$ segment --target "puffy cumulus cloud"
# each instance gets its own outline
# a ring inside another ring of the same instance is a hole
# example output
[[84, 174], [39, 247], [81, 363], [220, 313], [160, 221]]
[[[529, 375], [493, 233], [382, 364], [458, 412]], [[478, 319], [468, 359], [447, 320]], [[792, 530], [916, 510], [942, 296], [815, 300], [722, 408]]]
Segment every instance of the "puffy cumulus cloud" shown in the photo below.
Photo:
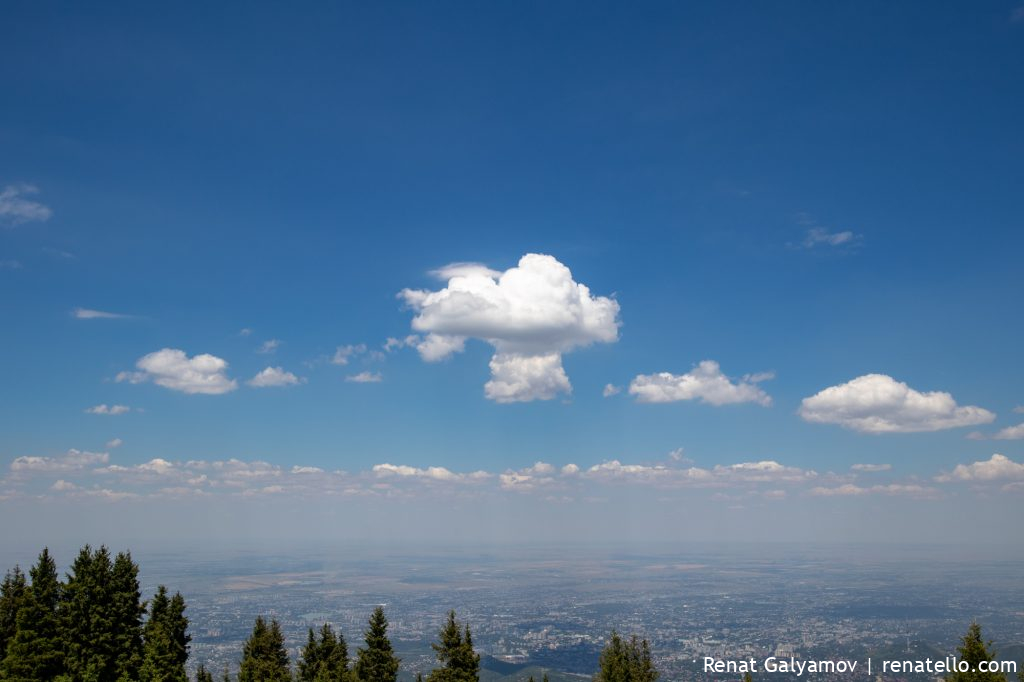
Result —
[[572, 390], [560, 361], [563, 353], [598, 342], [609, 343], [618, 340], [619, 304], [610, 297], [592, 296], [588, 287], [575, 281], [570, 270], [551, 255], [526, 254], [516, 266], [501, 273], [475, 263], [457, 263], [436, 270], [433, 274], [448, 283], [438, 291], [405, 289], [398, 295], [416, 314], [412, 322], [413, 329], [424, 336], [412, 341], [425, 361], [439, 361], [463, 350], [466, 339], [475, 338], [491, 344], [496, 352], [491, 361], [492, 379], [485, 388], [486, 397], [499, 402], [517, 402], [549, 399]]
[[[510, 469], [499, 475], [499, 483], [501, 488], [506, 490], [529, 491], [541, 486], [546, 486], [552, 484], [556, 481], [555, 476], [556, 468], [548, 463], [538, 461], [534, 465], [515, 471]], [[563, 469], [563, 475], [573, 475], [579, 469], [574, 465], [566, 465]], [[571, 468], [575, 467], [576, 471]]]
[[76, 484], [60, 479], [59, 479], [50, 486], [51, 491], [64, 492], [77, 490], [80, 488]]
[[891, 464], [880, 464], [859, 463], [851, 465], [850, 469], [856, 472], [871, 473], [888, 471], [892, 468]]
[[554, 398], [559, 394], [571, 392], [571, 385], [562, 366], [561, 355], [557, 353], [538, 356], [526, 356], [515, 354], [496, 353], [489, 362], [492, 378], [484, 386], [486, 397], [499, 403], [524, 402], [535, 400], [548, 400]]
[[129, 406], [117, 404], [108, 406], [107, 404], [98, 404], [85, 410], [86, 413], [100, 415], [113, 415], [113, 416], [125, 414], [132, 410]]
[[120, 438], [114, 438], [106, 442], [105, 446], [108, 450], [117, 448], [123, 445], [124, 441]]
[[574, 463], [570, 463], [563, 466], [560, 471], [563, 476], [574, 476], [580, 472], [580, 467]]
[[6, 186], [0, 193], [0, 223], [11, 225], [33, 222], [40, 222], [48, 220], [53, 214], [50, 208], [29, 198], [39, 193], [39, 189], [31, 184], [20, 183]]
[[107, 452], [99, 453], [70, 449], [64, 455], [57, 457], [31, 456], [24, 456], [18, 457], [11, 462], [10, 468], [13, 473], [20, 474], [25, 474], [80, 471], [88, 467], [106, 463], [110, 460]]
[[268, 366], [246, 382], [249, 386], [258, 388], [267, 387], [278, 387], [295, 385], [306, 382], [304, 378], [301, 378], [290, 372], [286, 371], [281, 367], [272, 367]]
[[151, 380], [160, 386], [190, 394], [223, 394], [237, 389], [237, 382], [226, 375], [228, 364], [224, 359], [208, 354], [200, 354], [190, 358], [183, 350], [165, 348], [145, 355], [136, 362], [137, 371], [119, 373], [115, 379], [119, 382], [139, 383]]
[[648, 483], [669, 487], [719, 487], [732, 485], [783, 484], [793, 484], [811, 481], [818, 477], [817, 472], [783, 465], [773, 460], [746, 462], [729, 465], [717, 465], [709, 469], [694, 466], [680, 467], [659, 463], [649, 464], [624, 464], [617, 460], [611, 460], [592, 466], [582, 474], [587, 478], [608, 481], [620, 481]]
[[1024, 439], [1024, 422], [1015, 426], [1007, 427], [1002, 429], [992, 436], [993, 439], [1002, 440], [1017, 440]]
[[904, 496], [916, 498], [933, 498], [938, 497], [940, 493], [936, 488], [914, 484], [893, 484], [864, 487], [849, 483], [833, 487], [813, 487], [809, 493], [814, 496], [829, 497], [842, 497], [875, 495]]
[[712, 360], [704, 360], [688, 373], [680, 375], [664, 372], [648, 375], [637, 375], [629, 385], [629, 393], [642, 403], [660, 403], [689, 400], [697, 400], [714, 406], [751, 402], [766, 406], [772, 405], [772, 398], [757, 384], [774, 377], [769, 373], [747, 375], [737, 381], [732, 381], [722, 372], [718, 363]]
[[124, 314], [85, 308], [75, 308], [72, 312], [72, 316], [77, 319], [124, 319], [129, 318], [132, 316]]
[[350, 375], [345, 378], [345, 382], [358, 383], [380, 383], [383, 379], [382, 374], [378, 372], [365, 371], [354, 375]]
[[879, 374], [867, 374], [840, 385], [829, 387], [810, 397], [804, 399], [797, 413], [808, 422], [837, 424], [846, 428], [865, 433], [881, 433], [933, 431], [992, 422], [996, 418], [992, 412], [976, 406], [959, 406], [949, 393], [939, 391], [919, 392], [887, 375]]
[[619, 394], [621, 391], [621, 387], [609, 383], [605, 385], [602, 391], [602, 396], [606, 398]]
[[358, 344], [354, 345], [350, 344], [348, 345], [338, 346], [330, 361], [334, 365], [348, 365], [353, 358], [366, 352], [367, 349], [365, 344]]
[[300, 466], [296, 465], [291, 468], [291, 473], [296, 474], [320, 474], [324, 473], [324, 470], [318, 467], [306, 466]]
[[1001, 454], [993, 454], [989, 460], [957, 465], [952, 472], [938, 475], [935, 481], [944, 482], [967, 481], [984, 482], [1016, 480], [1024, 480], [1024, 463], [1018, 463]]

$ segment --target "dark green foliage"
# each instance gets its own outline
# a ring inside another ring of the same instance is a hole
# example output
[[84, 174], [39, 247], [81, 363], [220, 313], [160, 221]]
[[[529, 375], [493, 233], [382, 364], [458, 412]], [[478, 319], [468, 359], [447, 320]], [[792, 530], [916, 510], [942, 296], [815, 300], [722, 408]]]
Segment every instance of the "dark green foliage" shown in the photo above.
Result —
[[298, 674], [297, 679], [301, 682], [341, 682], [348, 678], [348, 651], [346, 642], [340, 631], [336, 637], [330, 624], [323, 624], [317, 639], [312, 628], [309, 629], [307, 644], [303, 649], [298, 665]]
[[138, 566], [132, 561], [130, 553], [124, 552], [117, 554], [111, 572], [110, 604], [112, 629], [111, 634], [115, 652], [115, 674], [118, 679], [138, 680], [140, 667], [143, 659], [142, 622], [145, 608], [141, 601], [141, 596], [138, 578]]
[[238, 676], [238, 682], [290, 682], [291, 678], [288, 655], [284, 643], [284, 638], [277, 620], [272, 620], [269, 626], [262, 617], [257, 617], [252, 633], [244, 645], [243, 654]]
[[356, 663], [353, 671], [357, 680], [364, 682], [396, 682], [400, 659], [394, 656], [391, 645], [386, 633], [388, 623], [382, 607], [378, 606], [370, 617], [368, 627], [365, 633], [365, 640], [366, 646], [358, 648]]
[[659, 675], [653, 665], [647, 640], [638, 640], [636, 636], [632, 636], [628, 642], [622, 639], [617, 632], [612, 631], [610, 639], [600, 656], [600, 668], [594, 677], [595, 682], [655, 682]]
[[117, 652], [113, 619], [112, 566], [109, 553], [105, 546], [94, 551], [86, 544], [75, 559], [68, 575], [61, 612], [62, 637], [64, 641], [65, 667], [67, 673], [73, 682], [109, 682], [117, 680]]
[[13, 639], [16, 631], [16, 622], [18, 614], [26, 597], [26, 577], [19, 567], [15, 566], [12, 570], [8, 570], [0, 587], [0, 660], [6, 652], [8, 643]]
[[195, 682], [214, 682], [213, 675], [207, 670], [203, 664], [200, 664], [196, 672]]
[[166, 588], [161, 585], [150, 604], [149, 617], [143, 630], [144, 648], [143, 660], [139, 679], [143, 682], [185, 682], [187, 678], [185, 667], [188, 656], [188, 649], [191, 638], [187, 632], [189, 619], [184, 615], [185, 603], [179, 592], [169, 599]]
[[31, 586], [26, 590], [24, 602], [18, 614], [15, 635], [8, 645], [7, 654], [0, 665], [1, 677], [6, 680], [52, 680], [62, 673], [63, 665], [63, 656], [57, 608], [62, 594], [55, 563], [46, 548], [40, 555], [37, 564], [30, 570]]
[[975, 670], [981, 661], [995, 661], [995, 651], [990, 649], [992, 643], [984, 641], [981, 634], [981, 626], [976, 622], [972, 622], [967, 632], [961, 639], [961, 645], [957, 648], [958, 654], [957, 658], [968, 663], [972, 669], [966, 672], [955, 672], [945, 678], [950, 682], [1005, 682], [1006, 678], [1002, 673], [982, 672]]
[[752, 674], [748, 672], [744, 674], [743, 682], [753, 682]]
[[439, 632], [439, 643], [432, 645], [438, 660], [443, 665], [433, 670], [428, 677], [428, 682], [479, 682], [479, 670], [480, 656], [474, 651], [470, 629], [468, 625], [463, 629], [456, 619], [455, 611], [451, 609], [445, 624]]

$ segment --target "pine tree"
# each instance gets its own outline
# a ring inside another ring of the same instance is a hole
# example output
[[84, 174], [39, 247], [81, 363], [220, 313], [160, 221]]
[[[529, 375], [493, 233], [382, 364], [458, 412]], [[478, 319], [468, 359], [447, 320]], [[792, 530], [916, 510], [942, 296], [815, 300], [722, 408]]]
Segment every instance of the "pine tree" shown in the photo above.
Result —
[[212, 673], [207, 670], [204, 664], [200, 664], [197, 669], [196, 673], [195, 682], [215, 682]]
[[8, 644], [14, 637], [17, 627], [17, 618], [26, 597], [26, 577], [19, 567], [15, 566], [12, 570], [8, 570], [0, 587], [0, 660], [6, 653]]
[[599, 670], [594, 677], [594, 682], [655, 682], [659, 675], [653, 665], [647, 640], [639, 641], [635, 635], [627, 642], [613, 630], [608, 643], [600, 655]]
[[30, 571], [31, 585], [26, 591], [26, 597], [17, 617], [17, 629], [13, 640], [8, 644], [7, 655], [0, 665], [1, 677], [6, 680], [52, 680], [62, 673], [63, 665], [63, 654], [59, 631], [58, 608], [61, 587], [58, 577], [55, 562], [45, 548], [40, 555], [36, 565]]
[[117, 679], [117, 652], [112, 589], [112, 567], [108, 549], [102, 546], [95, 552], [86, 544], [73, 563], [67, 580], [61, 612], [61, 629], [64, 646], [66, 672], [73, 682], [112, 682]]
[[273, 619], [269, 626], [261, 616], [256, 619], [252, 633], [245, 643], [238, 676], [238, 682], [290, 682], [289, 658], [284, 644], [284, 638], [278, 622]]
[[753, 682], [753, 680], [752, 676], [750, 672], [748, 672], [744, 674], [743, 682]]
[[321, 627], [319, 641], [311, 628], [309, 629], [307, 643], [303, 649], [298, 665], [298, 674], [297, 679], [301, 682], [341, 682], [348, 677], [348, 653], [346, 641], [340, 631], [336, 637], [330, 625], [326, 623]]
[[394, 656], [390, 642], [386, 634], [388, 622], [384, 613], [383, 608], [378, 606], [374, 611], [369, 620], [368, 628], [365, 632], [365, 640], [366, 646], [358, 648], [354, 672], [356, 679], [362, 682], [395, 682], [401, 660]]
[[117, 679], [133, 681], [139, 679], [139, 670], [143, 660], [142, 619], [146, 608], [141, 602], [141, 596], [138, 578], [138, 566], [132, 561], [130, 553], [124, 552], [117, 554], [111, 572], [111, 602], [112, 636], [116, 653], [115, 666]]
[[439, 644], [431, 644], [442, 667], [434, 669], [428, 677], [428, 682], [479, 682], [479, 664], [480, 658], [473, 648], [471, 632], [468, 625], [463, 629], [456, 619], [455, 611], [451, 609], [445, 624], [439, 632]]
[[187, 634], [188, 620], [184, 615], [185, 605], [184, 600], [178, 592], [168, 600], [166, 587], [161, 584], [151, 603], [149, 609], [149, 617], [143, 630], [144, 646], [143, 663], [141, 667], [139, 679], [143, 682], [185, 682], [187, 678], [185, 667], [188, 655], [188, 648], [191, 637]]
[[984, 661], [989, 662], [995, 660], [995, 651], [990, 649], [992, 642], [983, 640], [980, 625], [976, 622], [972, 622], [967, 632], [961, 639], [961, 645], [957, 648], [958, 654], [957, 658], [969, 664], [970, 670], [966, 672], [955, 672], [945, 678], [949, 682], [1005, 682], [1006, 678], [1002, 673], [984, 672], [977, 670], [978, 664]]

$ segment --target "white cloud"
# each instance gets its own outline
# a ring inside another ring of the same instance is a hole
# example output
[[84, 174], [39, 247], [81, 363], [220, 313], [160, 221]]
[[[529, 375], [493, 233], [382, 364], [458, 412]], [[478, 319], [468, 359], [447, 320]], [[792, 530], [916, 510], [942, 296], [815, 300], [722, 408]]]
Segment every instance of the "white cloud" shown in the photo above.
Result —
[[108, 406], [107, 404], [99, 404], [85, 410], [86, 413], [100, 415], [121, 415], [130, 412], [131, 408], [129, 406], [117, 404]]
[[619, 394], [622, 390], [621, 387], [609, 383], [605, 385], [602, 391], [602, 396], [606, 398]]
[[353, 357], [366, 352], [366, 346], [363, 344], [351, 345], [338, 346], [330, 362], [336, 365], [347, 365]]
[[1012, 411], [1016, 413], [1024, 414], [1024, 405], [1019, 405], [1021, 406], [1015, 406]]
[[[499, 476], [500, 487], [507, 490], [526, 491], [555, 483], [555, 466], [538, 460], [534, 465], [517, 471], [509, 470]], [[575, 467], [575, 465], [568, 465], [563, 469], [563, 473], [574, 473], [570, 467]]]
[[293, 474], [319, 474], [324, 473], [324, 470], [318, 467], [304, 466], [299, 466], [297, 465], [292, 467], [291, 472]]
[[859, 236], [848, 230], [836, 232], [829, 232], [826, 228], [814, 227], [807, 230], [803, 243], [804, 248], [813, 248], [819, 245], [835, 246], [847, 245], [857, 240]]
[[112, 449], [116, 449], [122, 445], [124, 441], [120, 438], [114, 438], [106, 442], [105, 446], [108, 450]]
[[389, 353], [399, 349], [416, 345], [420, 341], [420, 337], [414, 334], [413, 335], [409, 335], [401, 339], [393, 337], [388, 337], [383, 345], [384, 350]]
[[515, 354], [496, 353], [489, 362], [492, 377], [484, 386], [486, 397], [500, 403], [523, 402], [535, 400], [549, 400], [561, 393], [571, 393], [571, 386], [562, 366], [560, 353], [538, 356], [526, 356]]
[[270, 367], [268, 366], [246, 382], [249, 386], [256, 387], [278, 387], [296, 385], [304, 382], [306, 380], [301, 378], [290, 372], [284, 370], [280, 367]]
[[9, 224], [18, 224], [30, 222], [39, 222], [48, 220], [52, 214], [51, 208], [26, 197], [39, 193], [39, 189], [32, 185], [23, 183], [6, 186], [0, 193], [0, 221]]
[[357, 383], [380, 383], [383, 379], [382, 374], [374, 372], [365, 371], [354, 375], [350, 375], [345, 378], [345, 381]]
[[629, 387], [629, 394], [636, 396], [637, 402], [648, 403], [659, 403], [698, 399], [702, 402], [717, 406], [728, 404], [752, 402], [765, 406], [771, 406], [772, 398], [757, 385], [761, 382], [774, 376], [767, 373], [746, 376], [738, 381], [734, 382], [721, 372], [719, 364], [711, 360], [704, 360], [688, 373], [680, 375], [676, 375], [666, 372], [648, 375], [639, 375], [633, 379]]
[[580, 471], [580, 467], [574, 463], [570, 463], [563, 466], [560, 471], [563, 476], [572, 476], [578, 474]]
[[270, 339], [263, 342], [256, 350], [257, 353], [262, 354], [269, 354], [273, 353], [281, 346], [282, 342], [278, 339]]
[[410, 478], [449, 482], [478, 481], [491, 477], [487, 472], [479, 471], [466, 474], [453, 472], [444, 467], [432, 466], [425, 468], [418, 468], [406, 465], [395, 465], [387, 463], [383, 463], [372, 466], [372, 472], [380, 477], [389, 477]]
[[225, 374], [228, 364], [225, 360], [209, 354], [201, 354], [189, 358], [183, 350], [166, 348], [143, 356], [136, 362], [137, 372], [122, 372], [117, 375], [116, 380], [138, 383], [150, 380], [160, 386], [190, 394], [223, 394], [237, 389], [237, 381], [228, 378]]
[[247, 337], [251, 335], [254, 331], [250, 328], [242, 328], [239, 332], [239, 336], [243, 337]]
[[23, 267], [20, 261], [13, 259], [7, 259], [5, 260], [0, 260], [0, 270], [19, 270]]
[[857, 464], [853, 464], [850, 468], [852, 471], [870, 473], [888, 471], [892, 468], [891, 464], [881, 464], [859, 463]]
[[1019, 480], [1024, 479], [1024, 463], [1018, 463], [1001, 454], [993, 454], [988, 461], [978, 461], [967, 465], [961, 464], [956, 466], [952, 472], [947, 474], [940, 474], [935, 480], [941, 482], [964, 481], [980, 481], [984, 482], [1002, 480]]
[[77, 490], [80, 488], [76, 484], [60, 479], [59, 479], [51, 485], [51, 490], [59, 492], [64, 492]]
[[992, 422], [996, 418], [993, 413], [976, 406], [958, 406], [950, 393], [935, 391], [922, 393], [884, 374], [867, 374], [840, 385], [826, 388], [815, 395], [804, 399], [798, 413], [805, 421], [817, 423], [833, 423], [853, 430], [868, 433], [914, 432], [933, 431]]
[[916, 484], [898, 484], [878, 485], [867, 487], [863, 487], [852, 484], [845, 484], [835, 487], [816, 487], [811, 489], [810, 494], [816, 496], [832, 497], [878, 495], [899, 496], [906, 496], [918, 498], [930, 498], [937, 497], [939, 493], [937, 489]]
[[130, 318], [130, 315], [84, 308], [79, 307], [72, 310], [72, 316], [77, 319], [121, 319]]
[[457, 263], [436, 270], [433, 274], [447, 281], [447, 286], [437, 291], [404, 289], [398, 296], [416, 312], [411, 327], [425, 336], [416, 342], [417, 350], [425, 361], [439, 361], [463, 350], [466, 339], [473, 338], [484, 340], [496, 349], [490, 364], [493, 376], [484, 391], [488, 397], [502, 403], [552, 398], [559, 393], [572, 391], [561, 363], [561, 354], [597, 342], [611, 343], [617, 340], [619, 304], [609, 297], [592, 296], [588, 287], [574, 281], [568, 268], [550, 255], [526, 254], [516, 266], [502, 273], [474, 263]]
[[59, 457], [25, 456], [19, 457], [13, 460], [10, 466], [11, 472], [24, 473], [68, 472], [83, 470], [90, 466], [107, 463], [109, 459], [109, 453], [97, 453], [70, 449], [63, 455]]
[[1024, 439], [1024, 422], [1015, 426], [1007, 427], [1002, 429], [992, 436], [993, 439], [1002, 440], [1017, 440]]

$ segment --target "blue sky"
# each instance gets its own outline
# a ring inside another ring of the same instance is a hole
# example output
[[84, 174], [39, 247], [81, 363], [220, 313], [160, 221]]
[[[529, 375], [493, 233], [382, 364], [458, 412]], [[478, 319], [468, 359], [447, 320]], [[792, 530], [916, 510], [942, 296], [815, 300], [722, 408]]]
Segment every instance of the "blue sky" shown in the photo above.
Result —
[[[868, 512], [905, 520], [888, 539], [912, 537], [965, 499], [977, 501], [978, 515], [1021, 511], [1024, 470], [1024, 363], [1020, 362], [1024, 175], [1024, 6], [1012, 2], [946, 3], [646, 4], [430, 4], [275, 6], [9, 4], [0, 29], [0, 315], [0, 468], [0, 503], [19, 510], [72, 508], [101, 528], [130, 504], [240, 508], [258, 498], [317, 499], [329, 515], [346, 495], [399, 500], [410, 511], [475, 499], [527, 536], [537, 500], [583, 520], [626, 504], [638, 519], [663, 519], [690, 508], [725, 538], [747, 538], [752, 515], [767, 524], [823, 515], [833, 522], [795, 525], [798, 538], [839, 539]], [[464, 294], [494, 314], [482, 320], [448, 303], [427, 304], [403, 290]], [[499, 274], [521, 272], [526, 254], [545, 254], [525, 289], [506, 288]], [[439, 359], [420, 346], [431, 332], [464, 349]], [[270, 366], [294, 386], [251, 387], [247, 382]], [[190, 361], [203, 353], [215, 364], [198, 390]], [[488, 389], [494, 361], [519, 388]], [[480, 264], [453, 279], [436, 272], [455, 262]], [[90, 414], [97, 405], [128, 407], [124, 414]], [[579, 311], [593, 303], [609, 314], [599, 320]], [[850, 471], [857, 464], [889, 465], [880, 472]], [[344, 365], [332, 362], [342, 347], [355, 347]], [[986, 537], [994, 540], [1011, 527], [996, 523]], [[124, 317], [80, 317], [77, 309]]]

